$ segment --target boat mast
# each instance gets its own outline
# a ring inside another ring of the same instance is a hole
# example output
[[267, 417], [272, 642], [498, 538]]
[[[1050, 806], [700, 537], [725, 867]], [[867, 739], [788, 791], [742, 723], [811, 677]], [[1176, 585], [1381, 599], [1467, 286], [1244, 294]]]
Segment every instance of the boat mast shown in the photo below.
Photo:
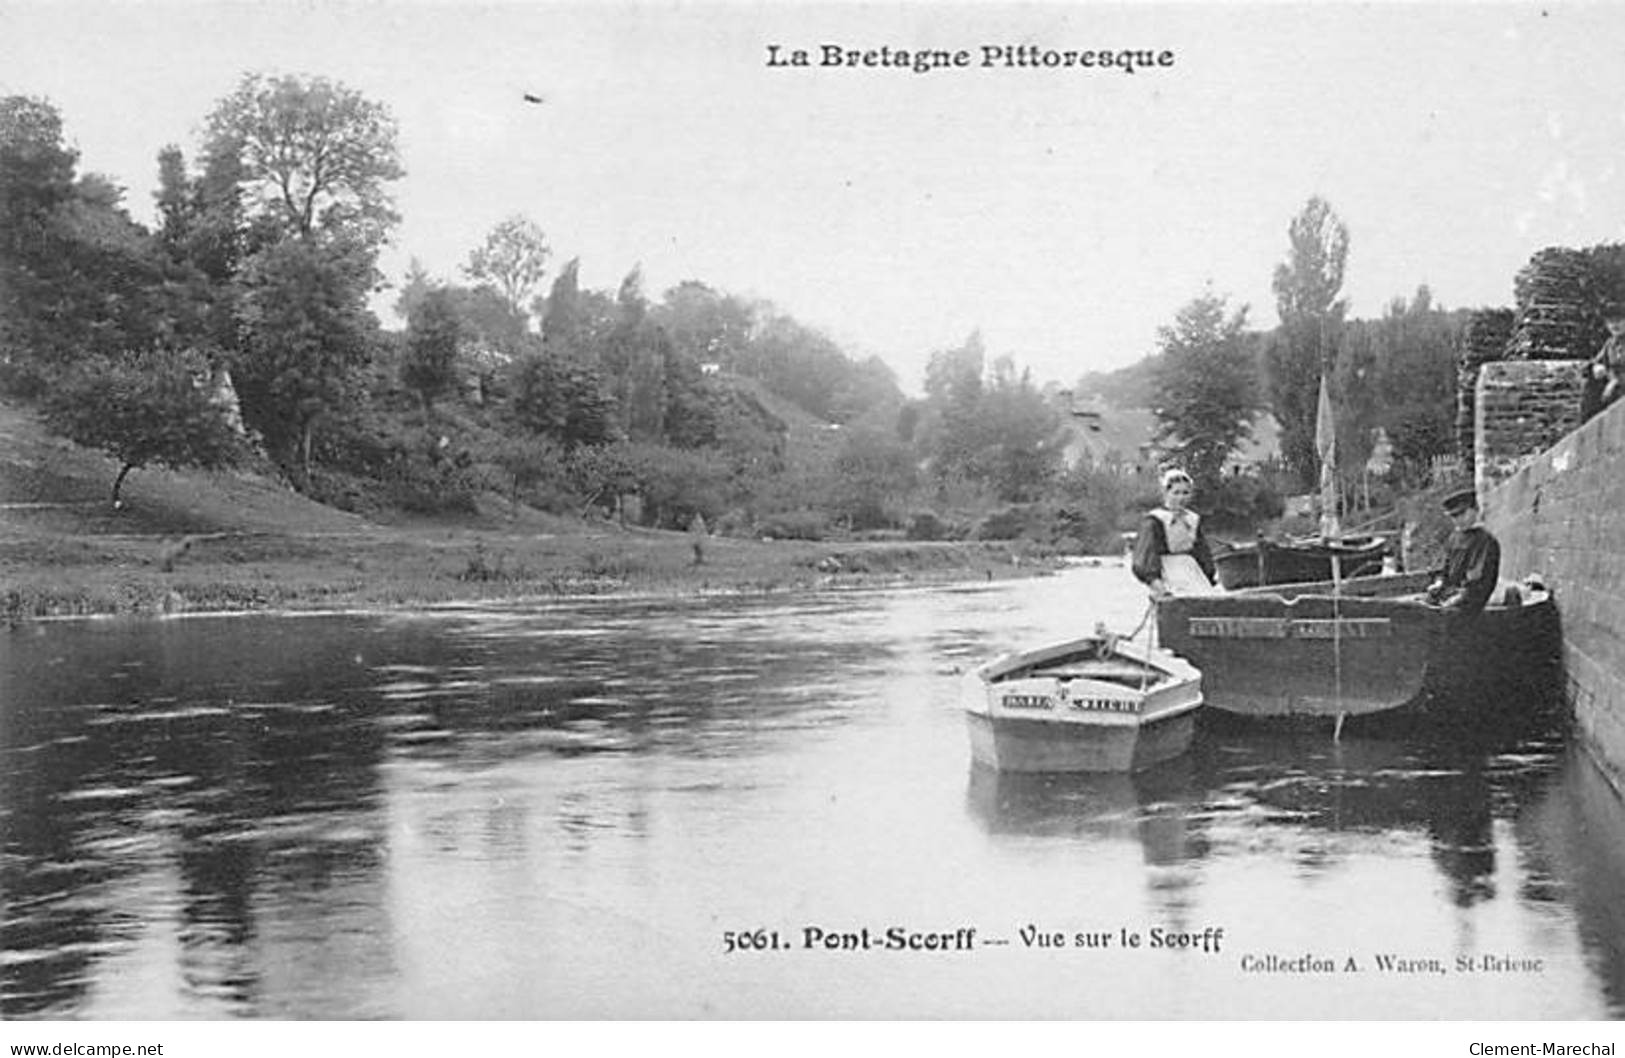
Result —
[[[1329, 360], [1325, 353], [1325, 321], [1322, 317], [1321, 372], [1317, 409], [1316, 446], [1320, 461], [1321, 535], [1323, 542], [1334, 543], [1340, 536], [1336, 474], [1336, 430], [1328, 388]], [[1339, 704], [1333, 735], [1334, 742], [1340, 741], [1344, 715], [1341, 707], [1342, 691], [1341, 636], [1341, 556], [1334, 550], [1331, 557], [1333, 578], [1332, 609], [1334, 679], [1335, 694]]]
[[1327, 373], [1323, 367], [1320, 380], [1316, 428], [1316, 445], [1320, 463], [1319, 474], [1321, 507], [1320, 530], [1322, 538], [1329, 541], [1341, 536], [1338, 513], [1338, 493], [1336, 479], [1336, 433], [1328, 386]]

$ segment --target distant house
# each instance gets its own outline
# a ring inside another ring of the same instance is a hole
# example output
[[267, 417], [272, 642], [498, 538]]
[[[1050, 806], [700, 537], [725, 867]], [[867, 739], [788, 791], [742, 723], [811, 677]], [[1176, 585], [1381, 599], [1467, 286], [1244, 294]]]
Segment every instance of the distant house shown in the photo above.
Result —
[[[1091, 466], [1130, 476], [1137, 474], [1153, 474], [1169, 452], [1155, 440], [1158, 422], [1150, 408], [1114, 408], [1096, 395], [1080, 396], [1069, 390], [1058, 390], [1052, 398], [1065, 413], [1069, 436], [1063, 451], [1066, 467]], [[1252, 470], [1279, 457], [1279, 426], [1273, 416], [1264, 414], [1254, 421], [1253, 433], [1227, 461], [1223, 472], [1230, 474]]]

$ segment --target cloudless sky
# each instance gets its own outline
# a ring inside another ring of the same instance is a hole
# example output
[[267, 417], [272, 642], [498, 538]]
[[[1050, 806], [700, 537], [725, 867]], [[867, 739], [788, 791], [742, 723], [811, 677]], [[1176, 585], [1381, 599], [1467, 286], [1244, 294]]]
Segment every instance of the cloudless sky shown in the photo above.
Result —
[[[1625, 241], [1625, 5], [1556, 3], [1232, 5], [1102, 4], [597, 4], [280, 0], [239, 4], [143, 0], [0, 1], [0, 94], [43, 96], [58, 106], [83, 170], [105, 173], [127, 189], [130, 211], [150, 224], [158, 150], [173, 142], [195, 157], [205, 116], [246, 71], [326, 75], [389, 107], [398, 120], [406, 176], [394, 189], [404, 220], [381, 264], [396, 283], [415, 256], [437, 277], [456, 280], [468, 254], [505, 215], [524, 213], [547, 232], [555, 267], [580, 256], [584, 284], [612, 290], [640, 263], [651, 296], [687, 278], [767, 300], [839, 341], [854, 356], [880, 355], [917, 392], [927, 357], [980, 329], [991, 356], [1010, 355], [1042, 382], [1125, 365], [1155, 351], [1157, 329], [1210, 284], [1266, 329], [1277, 322], [1269, 279], [1287, 252], [1287, 225], [1312, 194], [1326, 197], [1352, 233], [1346, 289], [1354, 316], [1371, 317], [1424, 282], [1446, 307], [1511, 306], [1513, 274], [1540, 248]], [[897, 69], [768, 67], [768, 45], [817, 51], [825, 42], [858, 49], [970, 49], [973, 67], [920, 73]], [[1173, 66], [1143, 71], [980, 67], [981, 45], [1173, 51]]]

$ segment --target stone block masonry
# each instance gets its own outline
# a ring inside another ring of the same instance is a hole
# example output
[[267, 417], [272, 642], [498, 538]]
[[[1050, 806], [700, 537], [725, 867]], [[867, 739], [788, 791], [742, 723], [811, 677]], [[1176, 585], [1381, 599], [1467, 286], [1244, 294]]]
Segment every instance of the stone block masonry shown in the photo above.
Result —
[[[1566, 369], [1584, 367], [1571, 361], [1488, 364], [1480, 379], [1475, 449], [1479, 454], [1478, 481], [1486, 522], [1501, 542], [1503, 575], [1512, 579], [1539, 572], [1556, 594], [1562, 624], [1569, 691], [1579, 734], [1619, 791], [1625, 791], [1625, 638], [1617, 631], [1625, 627], [1625, 402], [1618, 403], [1578, 428], [1578, 388], [1573, 382], [1573, 413], [1564, 403], [1571, 388]], [[1550, 432], [1556, 440], [1530, 454], [1529, 449]], [[1529, 389], [1521, 397], [1516, 391], [1520, 383]]]
[[1475, 397], [1473, 462], [1476, 487], [1480, 495], [1514, 473], [1526, 459], [1546, 450], [1579, 427], [1586, 366], [1583, 361], [1561, 360], [1557, 361], [1506, 361], [1483, 364], [1478, 375]]

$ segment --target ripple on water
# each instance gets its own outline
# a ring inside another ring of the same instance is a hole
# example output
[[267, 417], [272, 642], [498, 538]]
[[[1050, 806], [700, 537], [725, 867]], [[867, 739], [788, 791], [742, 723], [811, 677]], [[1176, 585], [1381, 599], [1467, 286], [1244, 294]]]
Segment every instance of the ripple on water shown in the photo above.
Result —
[[103, 715], [87, 720], [85, 725], [94, 727], [113, 726], [131, 726], [233, 716], [232, 710], [224, 707], [199, 705], [175, 710], [147, 710], [139, 707], [112, 715]]

